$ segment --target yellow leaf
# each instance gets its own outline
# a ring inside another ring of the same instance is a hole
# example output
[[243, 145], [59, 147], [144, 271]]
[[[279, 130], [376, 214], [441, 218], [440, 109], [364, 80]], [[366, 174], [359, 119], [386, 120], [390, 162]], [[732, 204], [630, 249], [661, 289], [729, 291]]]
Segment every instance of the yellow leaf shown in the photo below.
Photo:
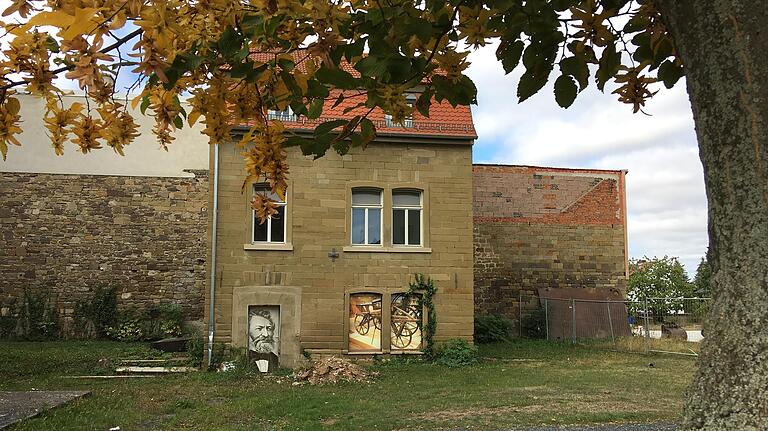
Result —
[[142, 100], [145, 95], [148, 94], [147, 90], [144, 90], [136, 97], [131, 101], [131, 108], [135, 110], [136, 108]]
[[19, 113], [20, 109], [20, 104], [18, 100], [18, 99], [11, 97], [7, 99], [6, 104], [6, 108], [10, 114], [15, 116]]
[[44, 11], [33, 16], [25, 25], [26, 29], [32, 26], [55, 26], [63, 29], [69, 27], [74, 23], [76, 18], [61, 11]]
[[65, 39], [72, 39], [79, 35], [87, 34], [94, 30], [100, 23], [100, 19], [94, 19], [95, 15], [98, 13], [99, 9], [93, 8], [83, 8], [75, 10], [75, 14], [74, 21], [61, 36]]
[[190, 127], [194, 125], [200, 116], [201, 115], [200, 111], [196, 110], [192, 110], [189, 114], [187, 118], [188, 119], [188, 123]]
[[0, 141], [0, 155], [2, 155], [2, 158], [5, 162], [7, 159], [6, 160], [7, 155], [7, 146], [4, 141]]

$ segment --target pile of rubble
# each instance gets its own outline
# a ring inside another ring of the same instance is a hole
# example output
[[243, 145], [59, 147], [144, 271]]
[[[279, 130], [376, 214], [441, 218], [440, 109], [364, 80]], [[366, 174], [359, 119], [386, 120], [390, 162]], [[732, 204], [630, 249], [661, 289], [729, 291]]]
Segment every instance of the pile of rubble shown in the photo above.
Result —
[[369, 383], [371, 378], [379, 374], [376, 372], [366, 371], [364, 368], [348, 360], [333, 356], [316, 361], [313, 361], [310, 367], [295, 373], [294, 376], [295, 381], [294, 385], [308, 383], [311, 385], [334, 384], [340, 381], [349, 381], [354, 382]]

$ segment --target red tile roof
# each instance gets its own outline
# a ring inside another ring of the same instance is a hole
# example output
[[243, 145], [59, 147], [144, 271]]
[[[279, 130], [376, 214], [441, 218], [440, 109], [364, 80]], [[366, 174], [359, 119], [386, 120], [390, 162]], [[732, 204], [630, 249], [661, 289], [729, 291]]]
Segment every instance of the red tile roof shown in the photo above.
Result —
[[[406, 126], [397, 125], [385, 120], [384, 112], [377, 107], [367, 116], [374, 124], [379, 135], [410, 135], [443, 136], [472, 139], [476, 139], [477, 135], [473, 123], [471, 109], [467, 106], [459, 106], [455, 108], [445, 101], [439, 103], [433, 100], [429, 113], [429, 117], [425, 117], [415, 111], [412, 120], [406, 122]], [[337, 99], [340, 91], [336, 89], [325, 102], [322, 117], [315, 120], [310, 120], [304, 117], [291, 117], [289, 121], [282, 120], [287, 128], [296, 130], [301, 129], [312, 129], [317, 125], [325, 121], [340, 119], [350, 119], [355, 116], [365, 114], [369, 108], [362, 107], [357, 108], [345, 114], [344, 110], [366, 100], [364, 94], [360, 95], [355, 91], [345, 91], [345, 100], [334, 108], [333, 106]], [[263, 53], [252, 53], [251, 58], [256, 61], [268, 61], [273, 58], [273, 54]], [[342, 62], [342, 69], [358, 77], [360, 73], [346, 62]], [[295, 51], [290, 54], [297, 63], [306, 55], [304, 51]], [[304, 68], [303, 63], [298, 64], [300, 70]]]

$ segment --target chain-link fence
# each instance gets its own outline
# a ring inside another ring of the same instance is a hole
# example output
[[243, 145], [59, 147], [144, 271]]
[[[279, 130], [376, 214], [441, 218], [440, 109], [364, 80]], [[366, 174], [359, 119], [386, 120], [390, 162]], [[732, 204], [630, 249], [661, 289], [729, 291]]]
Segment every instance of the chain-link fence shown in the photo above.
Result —
[[697, 355], [700, 342], [704, 336], [702, 328], [710, 302], [710, 298], [649, 298], [638, 301], [595, 300], [550, 298], [520, 294], [519, 302], [518, 331], [521, 338], [543, 339], [583, 344], [616, 350], [638, 352], [656, 352], [691, 355]]

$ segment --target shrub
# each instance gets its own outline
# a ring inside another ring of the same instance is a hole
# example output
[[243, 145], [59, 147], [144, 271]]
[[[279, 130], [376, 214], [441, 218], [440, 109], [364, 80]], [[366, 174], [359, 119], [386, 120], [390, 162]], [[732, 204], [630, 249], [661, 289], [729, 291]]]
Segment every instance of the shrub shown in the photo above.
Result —
[[117, 290], [115, 287], [109, 288], [99, 286], [93, 292], [92, 296], [81, 301], [76, 304], [73, 316], [74, 323], [77, 331], [77, 335], [84, 338], [104, 338], [108, 336], [107, 330], [116, 324], [118, 314], [117, 311]]
[[17, 338], [37, 341], [57, 338], [60, 334], [60, 330], [57, 312], [54, 299], [47, 289], [42, 289], [33, 291], [25, 288], [23, 300], [19, 308], [19, 310], [14, 331]]
[[129, 311], [124, 311], [118, 315], [116, 323], [112, 326], [108, 327], [106, 331], [109, 337], [119, 341], [140, 341], [146, 338], [145, 327], [145, 319], [142, 318], [140, 313], [128, 310]]
[[547, 323], [544, 309], [540, 307], [536, 309], [528, 311], [523, 317], [521, 321], [522, 333], [524, 337], [532, 339], [546, 339]]
[[183, 313], [181, 305], [169, 303], [171, 304], [162, 304], [152, 308], [148, 311], [149, 317], [147, 321], [146, 335], [148, 339], [159, 339], [169, 337], [177, 337], [182, 335], [183, 329]]
[[489, 343], [509, 340], [512, 328], [512, 321], [503, 315], [480, 315], [475, 317], [474, 322], [474, 339], [476, 343]]
[[434, 363], [441, 365], [452, 367], [464, 367], [474, 365], [479, 361], [478, 354], [478, 347], [471, 345], [465, 340], [461, 339], [451, 339], [438, 346]]

